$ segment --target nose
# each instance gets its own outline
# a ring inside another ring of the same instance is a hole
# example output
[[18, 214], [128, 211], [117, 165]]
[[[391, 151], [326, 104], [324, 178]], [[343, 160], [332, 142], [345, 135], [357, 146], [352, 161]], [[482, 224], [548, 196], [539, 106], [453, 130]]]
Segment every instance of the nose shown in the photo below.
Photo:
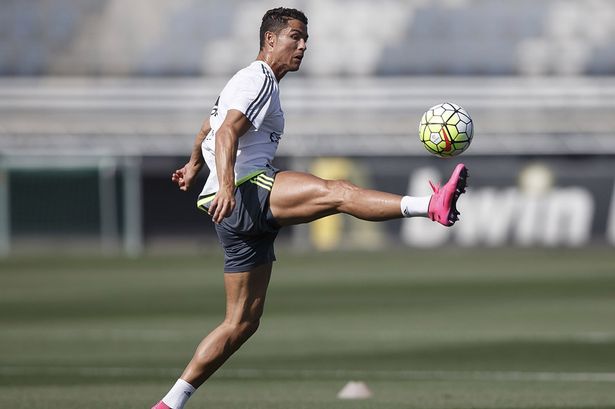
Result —
[[307, 44], [305, 40], [303, 39], [301, 39], [299, 43], [298, 49], [301, 50], [305, 51], [307, 48]]

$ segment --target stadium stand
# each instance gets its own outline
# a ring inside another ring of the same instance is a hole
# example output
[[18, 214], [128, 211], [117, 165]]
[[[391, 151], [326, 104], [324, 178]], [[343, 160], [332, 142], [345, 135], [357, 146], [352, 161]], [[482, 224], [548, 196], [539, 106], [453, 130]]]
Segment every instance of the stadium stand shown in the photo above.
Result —
[[[467, 0], [434, 2], [393, 0], [352, 2], [352, 8], [344, 1], [314, 1], [291, 2], [287, 5], [303, 8], [309, 15], [312, 34], [310, 42], [310, 59], [305, 62], [304, 75], [401, 75], [412, 74], [529, 75], [614, 74], [615, 52], [611, 40], [615, 31], [615, 4], [607, 0], [558, 0], [505, 2], [488, 0]], [[26, 2], [11, 0], [0, 3], [0, 75], [214, 75], [231, 73], [244, 64], [246, 55], [256, 54], [259, 20], [264, 10], [276, 5], [270, 1], [240, 1], [216, 3], [196, 1], [136, 0], [128, 3], [117, 0], [34, 0]]]
[[[562, 154], [615, 153], [615, 140], [612, 136], [615, 119], [611, 114], [615, 103], [615, 79], [601, 77], [540, 79], [516, 77], [482, 77], [460, 78], [422, 77], [416, 78], [377, 78], [317, 79], [285, 78], [282, 97], [287, 117], [286, 135], [280, 150], [285, 155], [317, 155], [424, 154], [419, 144], [409, 143], [410, 138], [415, 138], [419, 117], [426, 108], [444, 100], [457, 101], [469, 110], [477, 125], [476, 132], [480, 134], [472, 148], [472, 154]], [[212, 106], [225, 79], [31, 79], [24, 78], [17, 80], [0, 80], [0, 154], [84, 154], [183, 155], [191, 144], [195, 133]]]

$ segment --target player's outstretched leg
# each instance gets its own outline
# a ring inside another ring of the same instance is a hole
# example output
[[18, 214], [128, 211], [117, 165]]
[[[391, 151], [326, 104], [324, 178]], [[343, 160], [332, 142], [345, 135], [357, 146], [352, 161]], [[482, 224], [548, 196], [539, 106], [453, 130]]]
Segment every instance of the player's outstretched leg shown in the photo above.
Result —
[[455, 168], [448, 182], [444, 186], [434, 185], [430, 180], [430, 184], [434, 192], [431, 198], [429, 205], [428, 214], [430, 219], [446, 226], [452, 226], [458, 220], [459, 212], [456, 207], [456, 203], [460, 195], [464, 193], [467, 181], [468, 173], [467, 169], [464, 164], [458, 164]]
[[277, 222], [283, 226], [304, 223], [342, 212], [367, 221], [379, 221], [407, 217], [427, 217], [446, 226], [452, 226], [458, 218], [456, 203], [460, 195], [465, 191], [467, 172], [465, 165], [461, 164], [455, 168], [449, 181], [443, 187], [437, 187], [432, 184], [434, 195], [422, 197], [404, 196], [368, 189], [361, 188], [343, 180], [326, 180], [307, 173], [288, 171], [277, 173], [270, 197], [270, 209]]

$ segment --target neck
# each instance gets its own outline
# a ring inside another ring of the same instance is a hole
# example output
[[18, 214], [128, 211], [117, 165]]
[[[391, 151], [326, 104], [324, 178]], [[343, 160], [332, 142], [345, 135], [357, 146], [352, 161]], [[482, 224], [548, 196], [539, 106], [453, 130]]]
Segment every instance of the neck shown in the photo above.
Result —
[[278, 82], [283, 78], [288, 71], [282, 66], [281, 66], [274, 61], [270, 54], [265, 53], [261, 51], [258, 55], [256, 59], [265, 62], [272, 70]]

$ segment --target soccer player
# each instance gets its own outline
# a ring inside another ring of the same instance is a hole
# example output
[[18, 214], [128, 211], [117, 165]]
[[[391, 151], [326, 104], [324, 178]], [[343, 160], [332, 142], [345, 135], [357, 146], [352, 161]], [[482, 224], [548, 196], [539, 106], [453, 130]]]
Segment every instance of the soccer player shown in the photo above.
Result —
[[172, 174], [172, 180], [184, 191], [189, 189], [205, 163], [209, 169], [209, 176], [196, 204], [211, 216], [224, 251], [224, 279], [226, 294], [226, 315], [222, 323], [202, 340], [181, 376], [168, 393], [153, 409], [182, 409], [188, 398], [258, 329], [274, 259], [274, 241], [280, 227], [309, 222], [332, 214], [345, 213], [365, 220], [378, 221], [404, 217], [427, 217], [446, 226], [452, 226], [458, 218], [455, 201], [465, 190], [467, 171], [463, 164], [457, 165], [449, 181], [443, 187], [433, 186], [434, 194], [424, 197], [411, 197], [360, 188], [344, 180], [325, 180], [307, 173], [277, 170], [271, 164], [284, 130], [284, 117], [279, 98], [279, 82], [289, 72], [298, 70], [306, 52], [308, 36], [306, 15], [295, 9], [277, 8], [265, 12], [260, 29], [260, 50], [255, 61], [232, 77], [221, 92], [210, 115], [197, 135], [190, 159], [186, 165]]

